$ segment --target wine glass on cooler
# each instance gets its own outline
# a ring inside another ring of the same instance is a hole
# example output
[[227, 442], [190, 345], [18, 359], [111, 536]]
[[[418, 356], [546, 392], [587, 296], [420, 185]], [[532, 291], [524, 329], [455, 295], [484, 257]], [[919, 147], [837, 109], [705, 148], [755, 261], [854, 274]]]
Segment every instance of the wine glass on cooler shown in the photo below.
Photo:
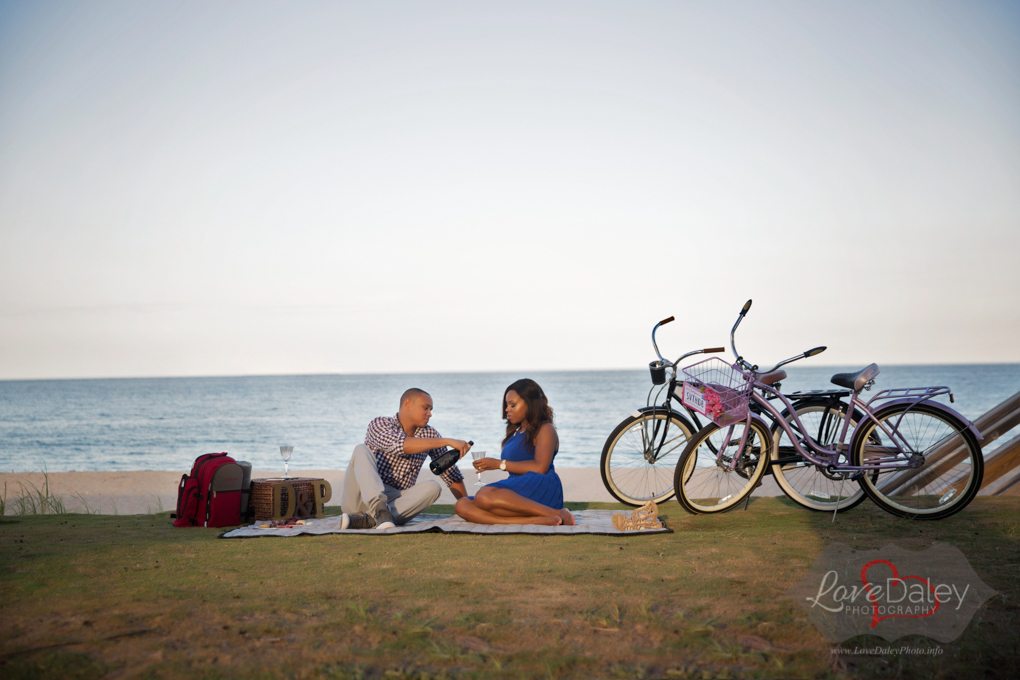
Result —
[[291, 458], [294, 447], [292, 446], [282, 445], [278, 448], [280, 448], [281, 457], [282, 457], [285, 463], [285, 471], [284, 478], [289, 478], [289, 462]]
[[[486, 451], [478, 451], [472, 450], [471, 452], [473, 459], [477, 461], [486, 457]], [[481, 471], [477, 471], [477, 481], [476, 486], [482, 486], [481, 475]]]

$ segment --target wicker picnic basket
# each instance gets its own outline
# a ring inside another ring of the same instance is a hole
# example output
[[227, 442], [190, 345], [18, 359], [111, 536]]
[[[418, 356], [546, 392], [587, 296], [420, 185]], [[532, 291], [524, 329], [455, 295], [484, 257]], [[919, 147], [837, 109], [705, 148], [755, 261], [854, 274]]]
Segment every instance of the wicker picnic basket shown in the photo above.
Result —
[[[293, 477], [295, 478], [264, 478], [252, 480], [249, 507], [254, 514], [254, 520], [259, 521], [286, 518], [285, 514], [291, 505], [290, 491], [288, 487], [293, 488], [296, 496], [293, 514], [300, 517], [316, 517], [315, 490], [315, 483], [324, 481], [322, 479]], [[279, 507], [274, 508], [274, 491], [275, 487], [282, 487], [279, 496]]]

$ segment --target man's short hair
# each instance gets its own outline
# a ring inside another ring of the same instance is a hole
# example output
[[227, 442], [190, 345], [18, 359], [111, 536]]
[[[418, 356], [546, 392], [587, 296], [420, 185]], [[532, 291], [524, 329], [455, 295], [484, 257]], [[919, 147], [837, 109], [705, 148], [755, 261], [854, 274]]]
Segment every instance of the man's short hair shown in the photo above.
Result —
[[425, 391], [419, 388], [410, 388], [403, 393], [400, 399], [400, 407], [409, 399], [415, 399], [423, 395], [431, 397], [431, 395]]

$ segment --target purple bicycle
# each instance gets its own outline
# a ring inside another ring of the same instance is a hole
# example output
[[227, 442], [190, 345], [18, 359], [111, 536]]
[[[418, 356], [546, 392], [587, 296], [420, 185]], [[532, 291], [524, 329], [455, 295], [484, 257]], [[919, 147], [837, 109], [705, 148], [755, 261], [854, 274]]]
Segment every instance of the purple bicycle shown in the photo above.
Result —
[[[951, 390], [945, 386], [886, 389], [865, 402], [860, 393], [871, 388], [880, 369], [874, 363], [857, 372], [833, 375], [831, 383], [850, 390], [849, 410], [853, 418], [840, 417], [839, 433], [832, 442], [818, 443], [786, 397], [760, 379], [789, 363], [821, 353], [826, 348], [818, 347], [780, 362], [764, 372], [735, 352], [735, 332], [752, 304], [746, 302], [731, 332], [731, 346], [738, 360], [732, 365], [715, 358], [685, 368], [683, 403], [714, 421], [694, 435], [681, 455], [674, 472], [674, 492], [685, 509], [696, 514], [724, 512], [749, 499], [770, 464], [776, 472], [776, 442], [781, 440], [757, 411], [773, 420], [789, 445], [790, 452], [840, 487], [832, 510], [839, 511], [845, 485], [858, 485], [878, 506], [895, 515], [919, 519], [943, 519], [963, 509], [979, 491], [984, 470], [978, 432], [969, 421], [953, 409], [932, 399], [947, 394], [953, 402]], [[781, 415], [774, 400], [786, 406]]]
[[[654, 325], [651, 335], [652, 345], [658, 359], [649, 364], [652, 385], [644, 407], [635, 410], [612, 430], [603, 447], [599, 468], [606, 488], [621, 503], [639, 507], [650, 500], [656, 503], [665, 502], [674, 496], [674, 472], [680, 456], [690, 440], [707, 422], [702, 420], [705, 415], [683, 404], [680, 397], [684, 389], [681, 362], [698, 354], [724, 352], [724, 347], [693, 350], [672, 361], [664, 358], [658, 348], [655, 334], [660, 327], [675, 320], [672, 316]], [[854, 496], [840, 498], [831, 487], [831, 480], [798, 468], [796, 461], [803, 460], [794, 454], [772, 462], [772, 470], [783, 489], [794, 502], [814, 510], [830, 510], [838, 503], [840, 510], [852, 508], [865, 498], [863, 492], [857, 486]], [[808, 392], [784, 393], [802, 422], [811, 428], [815, 440], [824, 444], [829, 443], [849, 409], [845, 399], [851, 393], [847, 390], [815, 390]], [[786, 371], [778, 370], [771, 373], [758, 375], [759, 380], [779, 391]], [[775, 451], [789, 449], [778, 438]], [[779, 426], [775, 423], [771, 428], [778, 436]], [[852, 414], [856, 423], [860, 414]], [[768, 413], [758, 414], [770, 418]]]

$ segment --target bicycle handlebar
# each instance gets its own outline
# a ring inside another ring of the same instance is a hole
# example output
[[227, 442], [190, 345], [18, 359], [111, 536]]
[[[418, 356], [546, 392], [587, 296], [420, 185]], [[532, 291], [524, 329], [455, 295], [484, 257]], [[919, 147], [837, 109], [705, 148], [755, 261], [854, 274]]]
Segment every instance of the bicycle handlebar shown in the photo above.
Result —
[[657, 323], [653, 328], [651, 335], [654, 350], [659, 359], [659, 364], [663, 367], [674, 367], [681, 361], [686, 358], [697, 354], [706, 353], [716, 353], [725, 351], [725, 347], [708, 348], [696, 350], [687, 353], [678, 358], [675, 362], [670, 362], [663, 357], [658, 349], [655, 334], [659, 327], [675, 320], [675, 316], [671, 316]]
[[674, 320], [673, 315], [657, 323], [653, 328], [651, 335], [654, 350], [659, 359], [660, 362], [664, 364], [668, 363], [661, 354], [657, 346], [657, 343], [655, 337], [656, 332], [660, 326], [669, 323]]
[[731, 348], [738, 364], [743, 365], [746, 363], [736, 349], [735, 344], [735, 333], [742, 320], [752, 306], [752, 301], [750, 298], [744, 305], [740, 313], [736, 322], [731, 330], [730, 338], [731, 342]]
[[737, 363], [743, 368], [765, 373], [773, 371], [785, 365], [798, 360], [815, 356], [825, 351], [828, 347], [824, 346], [817, 347], [806, 351], [801, 354], [782, 361], [767, 370], [758, 370], [758, 366], [753, 366], [745, 360], [737, 351], [735, 345], [735, 333], [742, 320], [751, 307], [753, 301], [749, 299], [744, 305], [731, 331], [731, 348], [736, 358]]

